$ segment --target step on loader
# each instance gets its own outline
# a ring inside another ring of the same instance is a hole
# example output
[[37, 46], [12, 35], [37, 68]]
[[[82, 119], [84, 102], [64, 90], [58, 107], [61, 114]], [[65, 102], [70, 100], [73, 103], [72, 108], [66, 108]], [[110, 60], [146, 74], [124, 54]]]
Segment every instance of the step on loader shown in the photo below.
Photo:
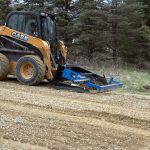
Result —
[[84, 90], [95, 90], [99, 92], [107, 91], [113, 88], [122, 87], [123, 84], [109, 77], [101, 76], [74, 65], [67, 64], [67, 48], [62, 41], [58, 40], [57, 36], [56, 27], [56, 20], [54, 15], [42, 13], [38, 13], [27, 11], [16, 11], [9, 14], [8, 15], [4, 26], [0, 26], [0, 80], [6, 79], [7, 75], [12, 75], [16, 76], [19, 82], [25, 85], [37, 85], [45, 79], [51, 82], [52, 85], [57, 85], [57, 87], [68, 87], [67, 85], [79, 87]]

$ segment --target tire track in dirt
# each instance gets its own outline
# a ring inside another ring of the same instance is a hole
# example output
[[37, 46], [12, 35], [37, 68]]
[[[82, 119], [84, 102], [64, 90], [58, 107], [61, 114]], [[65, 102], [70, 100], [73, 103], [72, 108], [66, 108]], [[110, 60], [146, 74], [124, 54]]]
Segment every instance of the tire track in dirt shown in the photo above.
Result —
[[0, 95], [0, 99], [3, 100], [15, 102], [18, 102], [24, 104], [30, 104], [39, 106], [44, 107], [63, 110], [85, 111], [89, 111], [104, 112], [111, 114], [113, 114], [125, 116], [136, 119], [150, 121], [150, 118], [149, 111], [143, 111], [136, 109], [137, 110], [123, 108], [123, 107], [112, 106], [107, 104], [96, 103], [87, 101], [87, 102], [71, 98], [52, 96], [48, 96], [46, 95], [26, 93], [21, 91], [17, 92], [19, 91], [10, 90], [12, 91], [5, 89], [1, 89]]
[[120, 131], [134, 134], [138, 135], [147, 136], [145, 137], [150, 137], [150, 131], [146, 130], [141, 130], [143, 129], [136, 128], [115, 124], [101, 120], [85, 117], [72, 116], [70, 115], [64, 114], [53, 112], [48, 111], [40, 109], [34, 108], [30, 109], [32, 108], [26, 106], [20, 105], [15, 104], [15, 105], [10, 102], [0, 102], [0, 105], [1, 109], [10, 110], [16, 112], [21, 113], [25, 115], [29, 115], [47, 118], [62, 120], [69, 122], [74, 122], [83, 124], [84, 123], [93, 126], [99, 126], [99, 127], [111, 129]]
[[13, 101], [9, 101], [0, 99], [0, 101], [6, 103], [10, 103], [14, 105], [19, 105], [19, 104], [23, 106], [30, 107], [31, 109], [34, 108], [44, 109], [44, 110], [53, 112], [58, 113], [65, 114], [73, 116], [86, 117], [97, 119], [104, 120], [111, 123], [123, 125], [131, 127], [140, 128], [146, 130], [150, 128], [150, 121], [137, 119], [122, 115], [107, 113], [109, 112], [100, 112], [87, 110], [81, 111], [74, 110], [68, 109], [63, 110], [56, 108], [45, 107], [30, 103], [20, 103]]
[[30, 150], [38, 150], [36, 149], [41, 150], [48, 150], [48, 148], [47, 147], [43, 147], [35, 145], [34, 145], [27, 143], [22, 143], [18, 141], [14, 141], [9, 139], [0, 138], [0, 142], [1, 146], [0, 144], [0, 150], [10, 150], [14, 149], [25, 150], [25, 149]]
[[[133, 110], [121, 107], [104, 104], [99, 101], [88, 100], [80, 99], [75, 99], [75, 96], [71, 97], [60, 97], [59, 92], [56, 96], [52, 91], [48, 96], [48, 93], [44, 94], [43, 88], [41, 92], [36, 92], [38, 91], [34, 89], [41, 89], [38, 87], [30, 87], [19, 85], [17, 83], [17, 87], [23, 87], [14, 91], [16, 85], [16, 84], [12, 84], [15, 85], [14, 87], [4, 87], [3, 90], [0, 86], [0, 96], [6, 100], [4, 101], [10, 101], [13, 103], [18, 103], [18, 102], [24, 105], [36, 106], [44, 108], [48, 108], [47, 109], [55, 112], [78, 116], [83, 117], [87, 117], [87, 116], [98, 119], [102, 119], [116, 124], [123, 124], [131, 127], [135, 127], [139, 128], [146, 129], [150, 128], [150, 124], [149, 119], [144, 119], [150, 117], [149, 112], [148, 110], [144, 111], [139, 109]], [[28, 88], [30, 89], [28, 93], [26, 93]], [[45, 89], [49, 91], [51, 89]], [[143, 115], [143, 118], [139, 117]], [[146, 102], [148, 101], [144, 102], [148, 105]], [[34, 91], [30, 90], [33, 89]], [[88, 96], [90, 95], [85, 95]]]
[[81, 94], [73, 92], [63, 91], [61, 90], [59, 91], [52, 88], [50, 88], [49, 84], [44, 82], [39, 86], [34, 87], [30, 87], [22, 85], [19, 84], [16, 80], [12, 81], [12, 79], [7, 79], [11, 81], [1, 82], [0, 87], [1, 90], [5, 89], [9, 91], [17, 91], [17, 93], [14, 95], [20, 94], [19, 92], [22, 92], [30, 94], [34, 97], [37, 94], [41, 96], [46, 96], [50, 98], [51, 97], [55, 98], [55, 102], [56, 102], [56, 98], [60, 100], [61, 99], [65, 97], [69, 104], [72, 100], [77, 100], [80, 102], [86, 102], [86, 103], [90, 102], [96, 104], [104, 104], [108, 105], [115, 106], [127, 109], [142, 111], [148, 111], [149, 113], [150, 107], [150, 96], [137, 95], [133, 94], [123, 94], [112, 92], [114, 93], [102, 93], [94, 95], [92, 94], [87, 94], [83, 93]]
[[[94, 149], [142, 149], [146, 150], [150, 148], [149, 141], [150, 143], [150, 129], [149, 131], [150, 123], [150, 97], [133, 95], [133, 96], [111, 93], [104, 93], [95, 95], [89, 94], [82, 94], [65, 91], [59, 91], [49, 88], [48, 84], [46, 83], [36, 87], [31, 87], [20, 85], [16, 80], [8, 79], [9, 81], [0, 82], [0, 119], [0, 134], [0, 144], [6, 144], [6, 149], [11, 147], [11, 145], [17, 147], [11, 149], [21, 150], [16, 146], [21, 146], [25, 149], [35, 149], [39, 150], [48, 149], [83, 149], [81, 150]], [[21, 118], [18, 123], [18, 117]], [[3, 118], [5, 122], [1, 122]]]
[[[102, 97], [101, 101], [102, 100], [103, 102], [103, 98], [116, 97], [114, 98], [118, 97], [121, 98], [122, 96], [123, 100], [125, 97], [126, 99], [127, 100], [132, 98], [133, 101], [138, 101], [143, 102], [149, 104], [150, 104], [150, 96], [142, 95], [130, 94], [124, 93], [115, 93], [117, 92], [109, 93], [92, 94], [88, 94], [82, 93], [71, 92], [60, 90], [56, 90], [53, 88], [51, 88], [50, 84], [46, 82], [47, 83], [42, 83], [41, 85], [35, 86], [31, 86], [29, 87], [24, 85], [20, 85], [19, 82], [17, 82], [14, 78], [14, 81], [13, 82], [10, 78], [10, 81], [1, 82], [0, 88], [3, 89], [14, 90], [27, 92], [33, 94], [33, 91], [36, 94], [40, 94], [50, 96], [51, 94], [55, 97], [57, 92], [58, 96], [57, 94], [58, 97], [62, 97], [62, 94], [70, 97], [72, 95], [76, 98], [81, 98], [82, 100], [100, 103], [100, 101], [95, 99]], [[113, 99], [114, 102], [117, 99]]]
[[[127, 133], [122, 131], [105, 128], [101, 128], [100, 126], [93, 126], [83, 123], [79, 122], [71, 122], [63, 120], [42, 117], [37, 115], [37, 116], [26, 114], [25, 111], [23, 115], [21, 112], [16, 112], [13, 110], [4, 110], [0, 109], [0, 115], [5, 114], [4, 118], [9, 122], [8, 126], [3, 127], [5, 128], [0, 129], [1, 137], [7, 141], [8, 141], [8, 147], [5, 148], [9, 148], [9, 142], [15, 142], [11, 144], [19, 143], [20, 146], [25, 145], [31, 145], [37, 147], [37, 150], [40, 150], [41, 147], [44, 148], [60, 150], [58, 149], [67, 150], [75, 149], [84, 150], [93, 149], [97, 150], [101, 149], [105, 150], [112, 149], [127, 149], [132, 150], [137, 149], [146, 150], [149, 148], [149, 144], [150, 138], [145, 136], [140, 135], [127, 132]], [[19, 117], [23, 118], [20, 121], [15, 119]], [[21, 148], [14, 147], [16, 148], [12, 150], [20, 150]], [[1, 140], [0, 143], [4, 144]]]

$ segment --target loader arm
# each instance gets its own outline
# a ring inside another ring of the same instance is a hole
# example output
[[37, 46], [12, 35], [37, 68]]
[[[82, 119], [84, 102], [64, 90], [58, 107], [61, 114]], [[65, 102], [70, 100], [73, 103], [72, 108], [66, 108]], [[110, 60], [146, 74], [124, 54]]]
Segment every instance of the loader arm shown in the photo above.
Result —
[[47, 71], [46, 75], [49, 80], [53, 80], [54, 76], [53, 78], [53, 73], [55, 69], [52, 65], [51, 62], [51, 51], [49, 43], [45, 41], [40, 39], [40, 38], [35, 37], [19, 32], [11, 29], [5, 26], [1, 26], [0, 29], [0, 36], [8, 37], [13, 39], [17, 39], [18, 40], [29, 44], [37, 48], [40, 52], [42, 54], [44, 63], [47, 69]]
[[68, 61], [67, 60], [68, 49], [67, 48], [63, 42], [59, 40], [56, 45], [56, 49], [58, 54], [60, 52], [63, 58], [64, 58], [64, 62]]

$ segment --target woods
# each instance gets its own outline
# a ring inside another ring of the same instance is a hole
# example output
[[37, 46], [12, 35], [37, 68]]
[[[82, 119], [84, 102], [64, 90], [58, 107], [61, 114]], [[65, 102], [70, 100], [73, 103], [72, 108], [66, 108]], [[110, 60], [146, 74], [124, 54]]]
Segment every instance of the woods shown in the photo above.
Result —
[[139, 68], [147, 68], [150, 63], [150, 0], [26, 0], [22, 1], [18, 0], [0, 0], [0, 10], [1, 14], [0, 21], [3, 22], [7, 13], [13, 10], [27, 10], [43, 12], [55, 14], [57, 18], [58, 34], [59, 39], [63, 40], [66, 44], [69, 50], [70, 58], [76, 60], [84, 58], [90, 62], [102, 63], [107, 61], [113, 62], [115, 65], [121, 62], [129, 63], [135, 65]]

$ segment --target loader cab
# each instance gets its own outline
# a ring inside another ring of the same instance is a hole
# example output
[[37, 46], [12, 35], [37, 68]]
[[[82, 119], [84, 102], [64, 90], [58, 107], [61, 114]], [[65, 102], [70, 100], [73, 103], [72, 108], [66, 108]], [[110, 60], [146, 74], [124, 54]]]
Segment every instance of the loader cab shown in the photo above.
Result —
[[41, 13], [27, 12], [17, 11], [9, 14], [6, 21], [6, 26], [12, 29], [26, 34], [35, 37], [39, 38], [50, 43], [52, 51], [54, 52], [55, 50], [54, 51], [57, 42], [56, 25], [55, 20], [55, 16], [49, 14]]

